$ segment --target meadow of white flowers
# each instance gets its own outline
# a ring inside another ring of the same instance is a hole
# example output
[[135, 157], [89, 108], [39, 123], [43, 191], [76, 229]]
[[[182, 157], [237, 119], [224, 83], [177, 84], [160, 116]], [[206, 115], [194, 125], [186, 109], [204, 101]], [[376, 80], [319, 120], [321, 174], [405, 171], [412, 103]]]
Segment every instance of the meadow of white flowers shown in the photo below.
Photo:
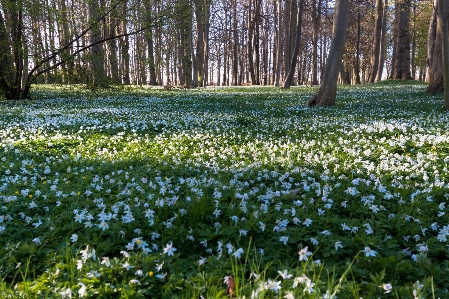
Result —
[[302, 86], [286, 91], [270, 88], [143, 92], [128, 95], [124, 92], [106, 96], [71, 96], [17, 103], [0, 102], [0, 291], [30, 298], [122, 297], [139, 298], [150, 296], [157, 298], [215, 298], [226, 297], [223, 278], [233, 276], [236, 282], [235, 296], [244, 298], [434, 298], [447, 296], [449, 263], [447, 240], [449, 233], [447, 206], [449, 194], [448, 166], [449, 160], [449, 115], [444, 111], [439, 97], [424, 95], [424, 85], [379, 84], [368, 86], [342, 88], [334, 108], [307, 108], [304, 104], [313, 91]]

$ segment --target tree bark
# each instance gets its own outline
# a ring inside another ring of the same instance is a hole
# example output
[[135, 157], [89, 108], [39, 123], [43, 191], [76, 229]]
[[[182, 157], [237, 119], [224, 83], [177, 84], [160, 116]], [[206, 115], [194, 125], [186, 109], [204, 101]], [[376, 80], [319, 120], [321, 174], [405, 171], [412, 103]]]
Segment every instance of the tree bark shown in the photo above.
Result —
[[249, 68], [251, 79], [251, 83], [255, 85], [259, 82], [256, 78], [256, 74], [254, 60], [254, 52], [253, 45], [255, 44], [254, 39], [255, 24], [257, 21], [258, 16], [260, 13], [260, 9], [262, 0], [255, 0], [254, 16], [251, 16], [251, 6], [252, 0], [250, 0], [250, 4], [248, 14], [248, 33], [247, 48], [247, 52]]
[[384, 67], [386, 56], [386, 50], [387, 46], [386, 43], [387, 23], [387, 22], [388, 0], [385, 0], [385, 2], [383, 10], [382, 31], [381, 35], [380, 52], [379, 63], [377, 75], [377, 80], [375, 81], [380, 81], [382, 78]]
[[396, 49], [395, 54], [393, 79], [397, 79], [408, 80], [412, 79], [410, 69], [410, 61], [411, 63], [410, 54], [411, 47], [410, 32], [410, 16], [411, 0], [401, 0], [396, 3], [397, 7], [396, 16], [397, 28], [395, 44]]
[[449, 110], [449, 5], [446, 0], [438, 0], [438, 19], [440, 26], [441, 35], [442, 43], [442, 53], [443, 75], [444, 105], [446, 110]]
[[438, 16], [439, 9], [440, 9], [438, 0], [435, 0], [434, 12], [436, 17], [436, 23], [431, 22], [431, 25], [429, 28], [428, 40], [429, 72], [429, 85], [426, 92], [433, 94], [443, 91], [444, 86], [444, 72], [442, 59], [443, 59], [442, 30], [443, 28], [440, 22], [440, 18]]
[[282, 48], [282, 38], [281, 33], [282, 9], [281, 0], [277, 0], [277, 22], [278, 20], [277, 27], [277, 40], [276, 65], [275, 86], [279, 86], [280, 84], [281, 68]]
[[289, 71], [291, 54], [291, 46], [290, 46], [292, 42], [290, 38], [290, 32], [295, 24], [291, 24], [291, 17], [292, 9], [292, 0], [285, 0], [284, 5], [284, 22], [283, 27], [284, 31], [283, 35], [284, 43], [283, 53], [284, 51], [283, 58], [283, 68], [282, 77], [280, 78], [284, 79]]
[[349, 0], [335, 0], [335, 10], [333, 20], [333, 30], [330, 51], [326, 63], [323, 76], [323, 80], [318, 93], [311, 98], [307, 103], [308, 106], [335, 106], [338, 75], [342, 62], [347, 34], [349, 14]]
[[234, 0], [233, 3], [233, 71], [232, 69], [233, 77], [233, 85], [238, 85], [238, 49], [239, 41], [237, 25], [238, 25], [237, 12], [237, 0]]
[[291, 61], [291, 65], [289, 67], [289, 72], [284, 83], [283, 89], [284, 88], [288, 88], [290, 87], [293, 76], [296, 70], [297, 59], [300, 48], [301, 40], [302, 19], [303, 9], [304, 0], [299, 0], [298, 10], [297, 15], [297, 23], [296, 32], [295, 47]]
[[312, 80], [311, 85], [317, 85], [319, 84], [318, 79], [318, 42], [320, 26], [321, 14], [321, 6], [322, 0], [318, 0], [318, 4], [317, 1], [313, 0], [312, 5], [313, 5], [312, 10], [312, 22], [313, 26], [312, 43]]
[[374, 33], [374, 40], [372, 49], [371, 60], [371, 69], [369, 81], [370, 83], [374, 83], [376, 81], [379, 67], [380, 57], [381, 40], [384, 9], [383, 4], [383, 0], [376, 0], [376, 17]]
[[91, 86], [96, 87], [103, 87], [107, 86], [105, 71], [104, 66], [104, 58], [103, 47], [100, 41], [102, 40], [101, 31], [101, 23], [96, 20], [98, 20], [100, 11], [98, 1], [96, 0], [90, 0], [89, 5], [89, 20], [93, 26], [92, 31], [90, 37], [90, 43], [94, 45], [91, 50], [91, 78], [90, 82]]
[[[22, 92], [22, 84], [24, 65], [23, 56], [24, 58], [23, 41], [23, 23], [22, 14], [23, 8], [21, 2], [17, 1], [7, 1], [2, 8], [4, 16], [0, 10], [0, 89], [7, 100], [12, 100], [21, 98]], [[11, 30], [8, 32], [7, 27]]]
[[432, 72], [432, 63], [434, 56], [435, 46], [437, 35], [437, 22], [438, 18], [437, 13], [438, 4], [438, 0], [433, 0], [434, 4], [433, 6], [431, 18], [428, 31], [427, 40], [427, 60], [428, 72], [427, 79], [429, 83], [431, 82]]

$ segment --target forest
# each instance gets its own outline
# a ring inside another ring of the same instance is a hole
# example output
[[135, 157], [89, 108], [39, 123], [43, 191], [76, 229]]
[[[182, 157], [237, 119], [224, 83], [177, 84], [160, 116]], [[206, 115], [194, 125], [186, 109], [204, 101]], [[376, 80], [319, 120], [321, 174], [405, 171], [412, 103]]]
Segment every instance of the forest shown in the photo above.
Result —
[[400, 299], [447, 298], [449, 293], [449, 120], [449, 1], [443, 0], [0, 0], [0, 298], [151, 298], [352, 299], [370, 298]]
[[141, 0], [91, 0], [81, 1], [59, 0], [33, 1], [22, 0], [18, 1], [2, 1], [0, 21], [1, 62], [0, 87], [7, 99], [27, 98], [31, 84], [45, 83], [82, 84], [104, 87], [111, 85], [136, 85], [200, 87], [210, 86], [271, 85], [287, 87], [291, 85], [321, 85], [327, 58], [336, 56], [331, 47], [334, 14], [338, 4], [346, 3], [347, 8], [337, 12], [344, 17], [344, 30], [336, 33], [336, 40], [345, 40], [342, 61], [338, 63], [338, 79], [341, 84], [373, 83], [383, 79], [421, 80], [429, 83], [429, 92], [443, 91], [443, 56], [441, 50], [447, 38], [441, 39], [441, 30], [447, 30], [447, 10], [441, 8], [443, 22], [438, 21], [438, 0], [362, 1], [300, 0], [271, 1], [265, 0], [172, 0], [163, 1]]

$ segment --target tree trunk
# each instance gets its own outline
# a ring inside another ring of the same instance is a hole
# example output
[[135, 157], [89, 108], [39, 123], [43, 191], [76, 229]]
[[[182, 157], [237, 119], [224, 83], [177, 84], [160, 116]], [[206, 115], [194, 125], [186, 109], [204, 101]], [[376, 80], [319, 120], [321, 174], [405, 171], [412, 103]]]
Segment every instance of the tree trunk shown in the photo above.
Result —
[[285, 81], [284, 84], [283, 88], [289, 88], [291, 84], [292, 79], [296, 69], [297, 59], [300, 47], [301, 41], [302, 16], [303, 12], [303, 8], [304, 0], [299, 0], [298, 10], [297, 17], [296, 38], [295, 43], [295, 47], [291, 61], [291, 64], [289, 68], [289, 72]]
[[247, 49], [247, 53], [249, 68], [251, 79], [251, 83], [255, 85], [258, 83], [256, 76], [254, 61], [254, 54], [253, 45], [255, 44], [254, 39], [255, 24], [257, 20], [258, 16], [260, 12], [260, 8], [262, 0], [255, 0], [255, 6], [254, 17], [251, 16], [251, 6], [252, 0], [250, 0], [250, 4], [248, 14], [248, 32]]
[[413, 6], [413, 13], [412, 32], [412, 38], [411, 57], [411, 78], [414, 80], [416, 76], [416, 68], [415, 64], [416, 48], [417, 44], [416, 43], [416, 34], [417, 36], [416, 21], [417, 16], [416, 7], [417, 3], [414, 3]]
[[376, 17], [374, 33], [374, 40], [372, 49], [371, 60], [371, 70], [369, 80], [370, 83], [374, 83], [376, 80], [378, 72], [380, 59], [380, 53], [381, 43], [382, 29], [384, 9], [383, 4], [383, 0], [376, 0]]
[[443, 75], [444, 105], [446, 110], [449, 110], [449, 5], [446, 0], [438, 0], [438, 19], [440, 26], [441, 35], [442, 43], [442, 53]]
[[312, 15], [313, 32], [312, 37], [312, 80], [311, 85], [317, 85], [319, 84], [318, 79], [318, 42], [320, 26], [321, 14], [321, 6], [322, 0], [318, 0], [318, 4], [317, 5], [316, 0], [313, 0]]
[[342, 61], [344, 52], [348, 26], [349, 12], [349, 0], [335, 0], [335, 10], [333, 20], [333, 30], [330, 51], [326, 63], [323, 76], [323, 81], [317, 94], [310, 99], [307, 103], [308, 106], [335, 106], [338, 75]]
[[393, 79], [398, 79], [407, 80], [411, 79], [410, 64], [411, 59], [410, 58], [411, 43], [410, 38], [410, 16], [411, 0], [399, 0], [397, 4], [396, 16], [397, 28], [395, 44], [396, 51], [395, 52], [395, 63], [394, 68]]
[[380, 81], [382, 78], [384, 67], [386, 55], [386, 43], [387, 23], [387, 22], [388, 0], [385, 0], [384, 8], [383, 8], [382, 29], [381, 38], [380, 49], [379, 66], [378, 64], [377, 80], [375, 81]]
[[441, 31], [443, 28], [440, 22], [440, 18], [438, 17], [439, 5], [439, 1], [435, 0], [436, 4], [435, 8], [436, 17], [435, 28], [430, 27], [428, 37], [429, 64], [429, 85], [426, 92], [433, 94], [443, 91], [444, 86], [444, 73], [442, 60], [443, 56], [442, 34]]
[[[116, 40], [112, 39], [107, 42], [107, 43], [109, 50], [109, 59], [111, 79], [111, 83], [114, 84], [120, 84], [121, 82], [119, 75], [119, 69], [117, 56], [117, 47]], [[118, 24], [118, 22], [115, 16], [111, 15], [109, 19], [108, 26], [108, 36], [111, 37], [115, 36]]]
[[192, 22], [192, 8], [188, 0], [183, 1], [178, 1], [179, 9], [182, 9], [183, 13], [179, 16], [180, 32], [180, 54], [182, 61], [181, 65], [182, 69], [182, 76], [181, 83], [186, 87], [192, 87], [192, 51], [191, 46]]
[[290, 46], [292, 41], [290, 39], [290, 32], [292, 28], [295, 24], [290, 24], [292, 9], [292, 0], [285, 0], [284, 3], [284, 22], [283, 27], [284, 31], [283, 38], [284, 42], [283, 49], [283, 68], [282, 77], [280, 78], [284, 79], [289, 71], [291, 54], [291, 48]]
[[238, 49], [239, 41], [237, 25], [238, 25], [237, 12], [237, 0], [234, 0], [233, 3], [233, 68], [232, 72], [233, 76], [233, 85], [238, 85]]
[[360, 50], [361, 30], [361, 19], [360, 12], [358, 12], [357, 15], [357, 32], [356, 51], [355, 63], [354, 68], [355, 84], [361, 84], [360, 73]]
[[93, 26], [92, 31], [90, 37], [90, 43], [94, 45], [91, 50], [91, 75], [92, 77], [90, 82], [91, 86], [96, 87], [104, 87], [108, 85], [106, 81], [105, 71], [104, 66], [104, 58], [103, 47], [101, 43], [98, 43], [102, 40], [101, 31], [101, 24], [97, 21], [99, 17], [99, 5], [97, 0], [90, 0], [89, 5], [89, 20]]
[[282, 48], [282, 40], [281, 33], [282, 9], [281, 0], [277, 0], [277, 22], [278, 20], [277, 29], [277, 48], [276, 67], [275, 86], [279, 86], [280, 84], [281, 68]]
[[[7, 100], [13, 100], [20, 99], [22, 95], [22, 86], [24, 62], [23, 37], [23, 33], [22, 4], [17, 1], [9, 1], [4, 3], [1, 11], [0, 12], [0, 89]], [[8, 33], [7, 28], [11, 30]], [[5, 15], [2, 15], [2, 11]]]
[[432, 63], [434, 56], [435, 46], [437, 35], [437, 23], [438, 17], [437, 12], [438, 4], [438, 0], [434, 0], [434, 3], [430, 22], [428, 31], [427, 40], [427, 60], [428, 72], [427, 79], [429, 83], [431, 82], [432, 72]]
[[[153, 86], [157, 85], [156, 71], [155, 62], [154, 47], [153, 30], [151, 27], [146, 30], [146, 35], [148, 50], [148, 65], [149, 77], [148, 84]], [[146, 17], [149, 24], [152, 21], [153, 15], [152, 13], [154, 8], [153, 9], [152, 0], [145, 0], [144, 3], [145, 10], [147, 11]]]

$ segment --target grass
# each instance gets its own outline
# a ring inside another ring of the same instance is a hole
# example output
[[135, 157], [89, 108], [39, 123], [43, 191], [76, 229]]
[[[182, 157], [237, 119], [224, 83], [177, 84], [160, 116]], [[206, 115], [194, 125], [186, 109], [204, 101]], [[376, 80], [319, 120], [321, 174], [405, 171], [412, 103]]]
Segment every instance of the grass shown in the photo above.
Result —
[[170, 91], [132, 87], [90, 91], [76, 86], [35, 86], [31, 100], [24, 102], [0, 102], [0, 292], [5, 296], [21, 298], [199, 298], [227, 298], [224, 277], [234, 277], [236, 298], [447, 298], [448, 272], [448, 170], [449, 137], [445, 125], [449, 120], [440, 96], [428, 96], [422, 83], [389, 81], [370, 85], [340, 87], [336, 108], [306, 108], [305, 103], [317, 88], [297, 87], [286, 90], [271, 87], [215, 88]]

